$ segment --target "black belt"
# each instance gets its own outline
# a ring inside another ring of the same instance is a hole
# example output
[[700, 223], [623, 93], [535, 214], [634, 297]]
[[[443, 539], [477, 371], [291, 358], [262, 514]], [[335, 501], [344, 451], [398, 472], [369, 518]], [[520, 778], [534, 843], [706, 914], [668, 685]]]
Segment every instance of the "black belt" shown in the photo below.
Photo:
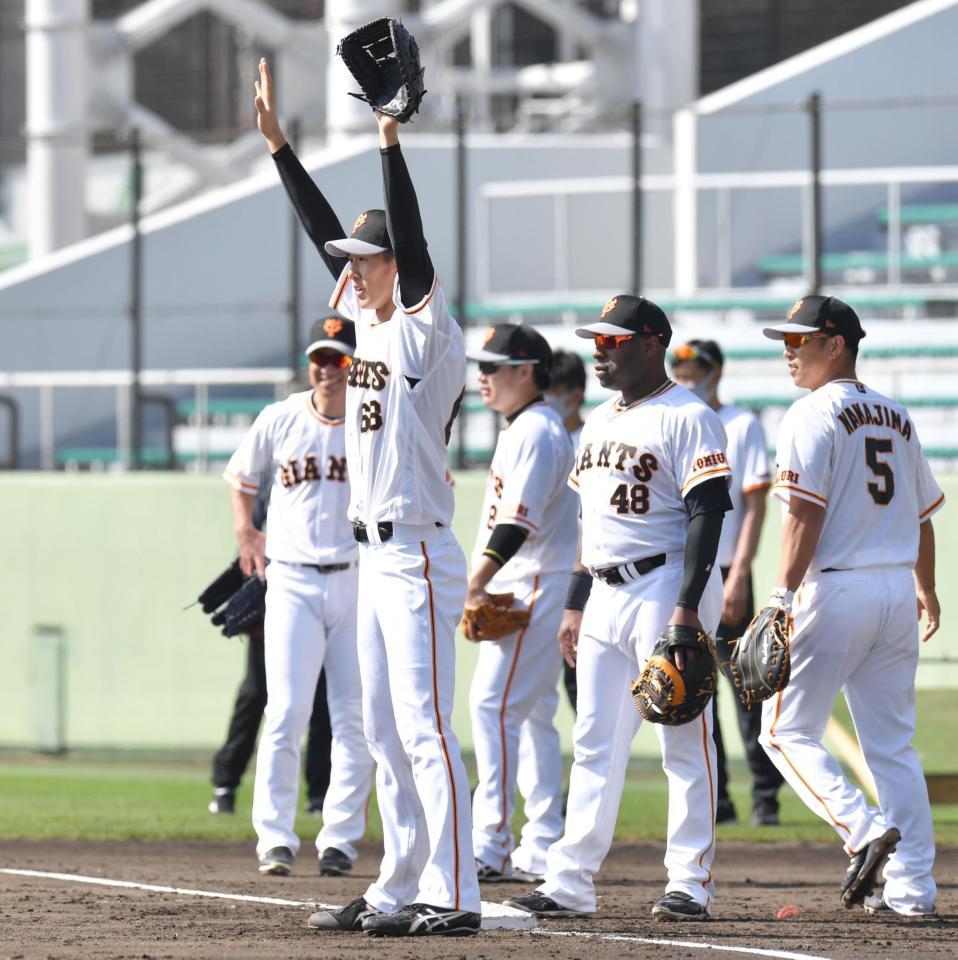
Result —
[[821, 573], [840, 572], [846, 572], [853, 568], [840, 568], [831, 567], [827, 568], [824, 568], [820, 570]]
[[348, 569], [353, 565], [350, 563], [339, 563], [335, 564], [302, 564], [302, 566], [315, 570], [321, 574], [326, 574], [343, 571]]
[[[363, 543], [369, 543], [369, 536], [366, 524], [358, 521], [353, 521], [353, 534], [356, 542]], [[387, 521], [377, 523], [380, 541], [384, 543], [390, 540], [394, 534], [394, 527], [392, 522]], [[436, 520], [435, 527], [442, 527], [441, 523]]]
[[[353, 533], [355, 541], [361, 543], [369, 543], [369, 536], [366, 523], [355, 521], [353, 523]], [[377, 528], [381, 542], [386, 542], [392, 538], [394, 530], [392, 522], [386, 521], [377, 523]]]
[[620, 585], [632, 580], [639, 576], [643, 576], [666, 563], [666, 553], [650, 557], [625, 563], [619, 566], [600, 569], [596, 570], [594, 575], [609, 585]]

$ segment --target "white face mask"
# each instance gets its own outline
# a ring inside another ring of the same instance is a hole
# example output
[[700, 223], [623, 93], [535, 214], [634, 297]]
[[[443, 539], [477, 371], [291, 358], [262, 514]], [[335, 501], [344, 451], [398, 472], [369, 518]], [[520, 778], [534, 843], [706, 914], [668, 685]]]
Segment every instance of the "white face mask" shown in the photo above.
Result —
[[710, 373], [693, 386], [689, 388], [695, 395], [708, 404], [715, 398], [718, 377], [717, 373]]
[[575, 401], [567, 394], [562, 394], [555, 393], [547, 395], [546, 399], [549, 405], [563, 420], [575, 410]]

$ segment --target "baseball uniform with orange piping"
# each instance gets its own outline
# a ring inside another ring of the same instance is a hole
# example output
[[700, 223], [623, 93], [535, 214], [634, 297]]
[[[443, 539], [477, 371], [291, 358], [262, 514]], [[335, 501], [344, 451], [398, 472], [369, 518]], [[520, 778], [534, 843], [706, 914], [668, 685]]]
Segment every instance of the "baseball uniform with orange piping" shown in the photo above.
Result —
[[375, 311], [361, 309], [346, 267], [330, 304], [356, 322], [357, 346], [348, 381], [346, 401], [346, 449], [352, 480], [350, 519], [361, 526], [358, 629], [366, 736], [377, 765], [377, 798], [383, 822], [385, 852], [379, 877], [363, 895], [371, 906], [389, 914], [414, 902], [479, 913], [480, 901], [471, 840], [470, 792], [459, 746], [451, 725], [455, 677], [455, 629], [462, 612], [466, 589], [465, 557], [450, 528], [455, 498], [446, 477], [448, 433], [465, 385], [465, 353], [462, 333], [448, 309], [438, 278], [420, 303], [404, 307], [396, 280], [392, 318], [379, 323]]
[[[565, 833], [548, 851], [546, 877], [538, 890], [568, 909], [592, 913], [597, 908], [594, 881], [611, 844], [632, 743], [641, 720], [632, 703], [629, 688], [651, 654], [656, 638], [672, 616], [682, 580], [689, 518], [683, 497], [700, 482], [731, 475], [726, 459], [726, 437], [719, 417], [687, 389], [669, 381], [650, 395], [626, 406], [619, 397], [602, 404], [587, 417], [569, 484], [579, 491], [582, 520], [582, 564], [597, 574], [583, 617], [577, 648], [578, 712], [573, 734], [575, 758], [570, 777]], [[711, 866], [714, 854], [715, 758], [710, 709], [682, 726], [655, 725], [669, 787], [668, 834], [665, 859], [668, 875], [667, 892], [682, 891], [708, 910], [714, 895]], [[704, 628], [711, 633], [718, 627], [723, 599], [720, 576], [711, 575], [697, 610]], [[621, 582], [613, 585], [601, 578], [616, 567]]]
[[[820, 538], [792, 607], [795, 629], [791, 647], [791, 679], [785, 690], [764, 704], [762, 742], [775, 764], [806, 804], [836, 830], [850, 855], [895, 826], [903, 836], [884, 870], [884, 901], [900, 914], [932, 912], [937, 889], [931, 873], [935, 852], [931, 815], [921, 761], [911, 743], [915, 727], [914, 683], [920, 649], [913, 570], [918, 555], [919, 527], [941, 507], [944, 497], [932, 474], [906, 407], [853, 379], [831, 381], [796, 402], [787, 412], [779, 431], [773, 495], [787, 504], [793, 496], [814, 503], [826, 511]], [[836, 696], [843, 690], [865, 758], [879, 791], [880, 809], [870, 806], [862, 792], [851, 784], [821, 741]]]
[[[575, 566], [577, 539], [577, 500], [566, 482], [574, 460], [572, 443], [559, 415], [541, 398], [520, 412], [499, 435], [488, 478], [472, 560], [475, 566], [482, 558], [492, 531], [498, 523], [516, 524], [529, 532], [526, 540], [486, 586], [490, 593], [514, 593], [515, 603], [530, 610], [530, 622], [521, 630], [495, 641], [481, 641], [470, 693], [470, 708], [479, 782], [473, 797], [473, 843], [476, 859], [507, 877], [511, 872], [510, 856], [516, 846], [511, 826], [515, 803], [520, 725], [543, 699], [551, 702], [553, 711], [562, 657], [556, 640], [570, 570]], [[555, 731], [542, 748], [550, 753], [539, 762], [540, 788], [552, 801], [527, 809], [528, 829], [523, 831], [523, 870], [543, 868], [547, 849], [561, 834], [562, 760]]]
[[295, 856], [301, 844], [294, 825], [298, 794], [300, 744], [311, 713], [319, 672], [325, 667], [333, 738], [330, 785], [323, 807], [323, 827], [316, 840], [318, 851], [334, 846], [356, 860], [356, 844], [366, 831], [366, 805], [372, 786], [373, 762], [364, 739], [356, 635], [357, 548], [346, 516], [349, 488], [342, 419], [330, 420], [316, 412], [311, 389], [265, 407], [228, 463], [224, 477], [236, 490], [255, 495], [262, 472], [271, 470], [273, 478], [266, 538], [267, 582], [264, 649], [268, 700], [257, 755], [253, 804], [258, 856], [275, 847], [287, 847]]

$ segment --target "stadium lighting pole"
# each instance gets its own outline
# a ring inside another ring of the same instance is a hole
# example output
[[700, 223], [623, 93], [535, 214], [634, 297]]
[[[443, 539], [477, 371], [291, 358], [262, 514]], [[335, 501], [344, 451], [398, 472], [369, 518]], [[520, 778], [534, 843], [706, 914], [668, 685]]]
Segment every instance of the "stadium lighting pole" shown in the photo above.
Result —
[[642, 103], [636, 100], [631, 106], [630, 117], [632, 140], [632, 274], [631, 283], [632, 293], [636, 296], [641, 295], [642, 281], [642, 194], [641, 189], [642, 167], [641, 142], [642, 132]]
[[822, 228], [822, 205], [821, 182], [822, 159], [821, 136], [821, 95], [815, 91], [809, 98], [806, 106], [808, 111], [810, 127], [811, 200], [810, 261], [810, 289], [812, 294], [819, 294], [822, 286], [822, 271], [821, 267], [823, 247]]
[[131, 353], [130, 359], [131, 371], [130, 399], [129, 460], [130, 469], [135, 470], [141, 468], [141, 447], [142, 441], [140, 384], [142, 364], [142, 336], [143, 316], [142, 293], [142, 263], [143, 257], [140, 212], [143, 176], [142, 161], [142, 146], [139, 129], [135, 127], [130, 131], [131, 184], [131, 237], [130, 286]]
[[[289, 220], [290, 228], [290, 261], [288, 309], [288, 362], [290, 370], [290, 382], [295, 381], [299, 373], [300, 339], [299, 331], [301, 310], [301, 236], [299, 220], [295, 211], [291, 207]], [[289, 124], [289, 142], [293, 150], [298, 154], [300, 135], [300, 118], [293, 118]]]
[[[467, 276], [467, 221], [466, 142], [465, 138], [466, 104], [462, 94], [456, 96], [455, 126], [456, 146], [456, 163], [455, 182], [457, 215], [456, 230], [456, 251], [457, 273], [456, 314], [459, 325], [464, 329], [466, 320]], [[457, 469], [464, 469], [466, 462], [466, 453], [465, 449], [467, 413], [464, 402], [459, 412], [457, 430], [458, 448], [456, 460]]]

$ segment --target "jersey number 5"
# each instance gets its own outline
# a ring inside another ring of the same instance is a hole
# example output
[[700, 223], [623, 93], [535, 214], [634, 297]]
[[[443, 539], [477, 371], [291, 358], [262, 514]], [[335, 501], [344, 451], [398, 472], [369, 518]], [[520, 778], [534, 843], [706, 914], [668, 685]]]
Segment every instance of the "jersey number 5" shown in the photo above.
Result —
[[383, 425], [382, 411], [381, 404], [375, 400], [362, 403], [361, 408], [361, 416], [360, 433], [364, 433], [379, 430]]
[[649, 488], [644, 484], [635, 484], [630, 487], [628, 484], [623, 483], [616, 488], [610, 499], [610, 504], [616, 507], [616, 513], [621, 514], [631, 513], [640, 515], [647, 513], [649, 509]]
[[865, 459], [869, 468], [882, 483], [868, 483], [867, 488], [874, 502], [878, 505], [888, 505], [894, 496], [894, 474], [890, 465], [879, 458], [880, 454], [891, 454], [893, 449], [893, 441], [889, 438], [883, 438], [865, 437]]

